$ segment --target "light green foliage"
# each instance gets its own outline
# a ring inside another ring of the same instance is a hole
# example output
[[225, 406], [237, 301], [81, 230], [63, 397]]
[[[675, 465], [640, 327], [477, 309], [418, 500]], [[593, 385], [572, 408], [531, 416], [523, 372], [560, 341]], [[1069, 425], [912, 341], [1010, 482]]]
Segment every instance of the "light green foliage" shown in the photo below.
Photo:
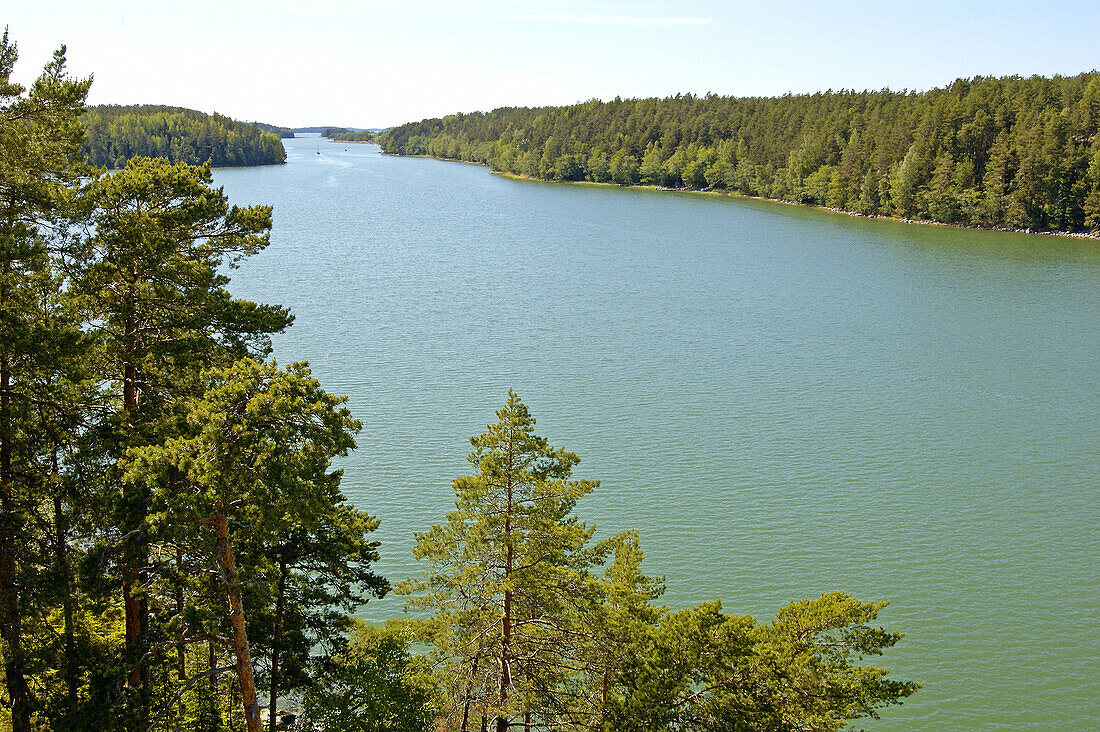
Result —
[[665, 185], [665, 177], [664, 168], [665, 154], [658, 144], [651, 142], [646, 147], [640, 165], [641, 182], [645, 184]]
[[552, 447], [533, 433], [534, 418], [512, 392], [487, 432], [472, 439], [475, 474], [455, 480], [456, 508], [446, 523], [418, 536], [414, 554], [429, 565], [422, 576], [404, 583], [418, 640], [430, 643], [442, 730], [474, 729], [482, 718], [499, 728], [530, 722], [535, 729], [596, 730], [627, 732], [750, 730], [831, 732], [911, 695], [919, 685], [888, 679], [888, 669], [860, 663], [894, 645], [902, 635], [870, 625], [886, 603], [862, 603], [841, 592], [787, 605], [771, 623], [724, 613], [718, 601], [675, 612], [653, 603], [664, 593], [663, 579], [642, 573], [643, 554], [637, 532], [627, 532], [591, 545], [592, 530], [571, 514], [577, 499], [593, 489], [595, 482], [569, 480], [578, 456]]
[[897, 642], [902, 635], [870, 625], [885, 603], [863, 603], [843, 593], [829, 593], [814, 600], [800, 600], [781, 609], [771, 623], [762, 624], [747, 616], [724, 615], [716, 601], [667, 615], [636, 638], [631, 651], [635, 654], [620, 676], [624, 683], [610, 704], [603, 728], [609, 730], [654, 732], [658, 730], [732, 730], [782, 732], [801, 730], [829, 732], [843, 728], [850, 719], [877, 715], [877, 709], [900, 702], [919, 688], [918, 684], [887, 679], [888, 669], [858, 663], [867, 656], [877, 655]]
[[351, 632], [350, 641], [345, 649], [321, 665], [303, 699], [304, 725], [318, 725], [321, 729], [345, 732], [426, 732], [431, 729], [435, 711], [429, 670], [425, 658], [410, 651], [411, 633], [399, 623], [376, 626], [357, 622]]
[[621, 149], [615, 151], [611, 156], [609, 172], [612, 182], [622, 185], [636, 185], [640, 179], [638, 158]]
[[890, 212], [902, 216], [912, 216], [916, 214], [917, 196], [923, 183], [924, 174], [924, 167], [927, 163], [924, 153], [918, 144], [914, 143], [901, 161], [893, 170], [890, 180], [890, 200], [892, 204], [892, 208]]
[[556, 704], [555, 693], [572, 670], [573, 636], [580, 607], [588, 603], [596, 587], [587, 569], [598, 556], [588, 545], [593, 530], [571, 515], [576, 502], [599, 484], [594, 481], [570, 479], [578, 455], [555, 447], [534, 433], [534, 421], [522, 401], [511, 391], [506, 406], [496, 413], [499, 421], [471, 440], [473, 449], [468, 458], [476, 473], [453, 481], [457, 509], [447, 515], [448, 522], [417, 536], [414, 555], [428, 565], [423, 575], [400, 586], [403, 592], [417, 595], [408, 601], [411, 609], [433, 613], [419, 624], [420, 637], [431, 643], [449, 688], [450, 706], [443, 711], [454, 722], [474, 707], [487, 716], [505, 718]]
[[902, 638], [903, 634], [871, 625], [886, 602], [861, 602], [842, 592], [832, 592], [815, 599], [794, 602], [781, 609], [774, 621], [754, 628], [755, 653], [764, 660], [763, 673], [753, 682], [778, 698], [774, 703], [785, 725], [791, 720], [815, 730], [834, 730], [844, 726], [845, 720], [877, 715], [877, 708], [897, 703], [917, 690], [920, 684], [887, 679], [889, 669], [859, 664], [866, 657], [879, 655]]

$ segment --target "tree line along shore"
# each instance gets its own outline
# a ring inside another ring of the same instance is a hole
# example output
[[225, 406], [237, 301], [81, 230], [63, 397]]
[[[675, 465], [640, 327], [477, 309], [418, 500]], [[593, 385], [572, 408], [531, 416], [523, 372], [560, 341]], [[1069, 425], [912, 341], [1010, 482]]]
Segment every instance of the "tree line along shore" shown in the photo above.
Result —
[[[137, 157], [154, 157], [196, 165], [207, 163], [214, 167], [243, 167], [286, 163], [286, 153], [281, 140], [295, 138], [295, 129], [257, 122], [241, 122], [216, 113], [209, 114], [185, 108], [159, 105], [100, 105], [86, 108], [80, 117], [86, 132], [80, 149], [89, 164], [114, 170], [123, 168], [130, 159]], [[317, 128], [321, 137], [338, 142], [375, 142], [376, 131], [337, 127]]]
[[[11, 81], [18, 51], [5, 32], [0, 42], [0, 541], [0, 729], [115, 732], [289, 729], [370, 732], [488, 730], [675, 731], [727, 729], [830, 732], [901, 702], [920, 688], [873, 662], [903, 636], [877, 624], [884, 602], [864, 602], [839, 591], [792, 602], [767, 621], [728, 612], [716, 599], [676, 611], [661, 604], [664, 579], [645, 574], [639, 533], [626, 530], [601, 541], [575, 509], [599, 484], [572, 476], [581, 458], [536, 434], [534, 417], [511, 391], [485, 432], [470, 439], [469, 474], [453, 480], [454, 510], [414, 538], [420, 573], [392, 584], [373, 570], [383, 548], [372, 537], [381, 520], [346, 500], [334, 462], [353, 449], [360, 422], [299, 363], [281, 366], [271, 359], [271, 337], [293, 324], [287, 308], [233, 298], [227, 271], [267, 247], [272, 224], [270, 206], [233, 206], [211, 180], [211, 166], [136, 155], [111, 175], [90, 164], [82, 149], [87, 133], [81, 117], [91, 80], [69, 77], [62, 47], [28, 89]], [[408, 616], [377, 626], [353, 620], [362, 605], [391, 591], [407, 597]]]
[[280, 139], [294, 136], [291, 130], [258, 123], [241, 122], [216, 113], [208, 114], [184, 108], [156, 105], [135, 105], [129, 106], [101, 105], [87, 108], [81, 116], [85, 131], [81, 151], [91, 165], [113, 169], [123, 168], [130, 159], [136, 157], [159, 157], [171, 161], [198, 165], [208, 162], [215, 167], [235, 167], [280, 164], [285, 162], [287, 154]]
[[378, 141], [386, 153], [429, 156], [485, 164], [498, 171], [544, 180], [655, 186], [659, 188], [725, 191], [784, 201], [812, 204], [852, 213], [975, 227], [1100, 234], [1100, 74], [1094, 71], [1069, 77], [976, 77], [924, 92], [843, 91], [765, 98], [679, 95], [666, 98], [595, 100], [563, 107], [503, 108], [485, 113], [458, 114], [400, 125], [380, 133]]

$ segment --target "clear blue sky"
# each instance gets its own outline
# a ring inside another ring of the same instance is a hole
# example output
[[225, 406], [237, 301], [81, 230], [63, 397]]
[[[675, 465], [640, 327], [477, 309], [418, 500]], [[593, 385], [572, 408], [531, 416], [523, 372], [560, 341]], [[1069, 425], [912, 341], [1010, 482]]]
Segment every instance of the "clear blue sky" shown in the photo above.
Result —
[[344, 1], [220, 0], [12, 0], [0, 14], [22, 54], [16, 77], [33, 78], [58, 43], [68, 44], [71, 69], [80, 74], [95, 73], [92, 103], [166, 103], [285, 125], [333, 124], [383, 126], [431, 116], [511, 105], [567, 104], [595, 97], [663, 96], [679, 92], [766, 95], [845, 88], [925, 89], [972, 75], [1073, 74], [1100, 67], [1100, 0], [939, 0], [645, 0], [589, 2], [574, 0], [382, 0]]

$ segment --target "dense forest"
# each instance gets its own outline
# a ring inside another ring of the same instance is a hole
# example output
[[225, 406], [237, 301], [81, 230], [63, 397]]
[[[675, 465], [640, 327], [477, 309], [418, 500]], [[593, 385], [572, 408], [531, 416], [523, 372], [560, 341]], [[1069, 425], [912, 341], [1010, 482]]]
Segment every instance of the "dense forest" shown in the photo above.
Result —
[[568, 107], [504, 108], [487, 113], [460, 114], [397, 126], [378, 136], [384, 152], [479, 162], [498, 170], [545, 180], [579, 181], [723, 191], [819, 205], [867, 215], [887, 215], [961, 225], [1100, 233], [1100, 72], [1069, 77], [975, 77], [925, 92], [844, 91], [765, 98], [679, 95], [663, 99], [594, 100]]
[[295, 133], [293, 129], [259, 122], [253, 122], [252, 124], [266, 132], [271, 132], [277, 134], [282, 139], [292, 139], [295, 137]]
[[370, 142], [372, 143], [376, 141], [377, 133], [372, 130], [351, 130], [344, 128], [329, 128], [321, 132], [321, 136], [338, 142]]
[[282, 128], [265, 129], [261, 124], [239, 122], [218, 114], [209, 115], [184, 108], [150, 105], [123, 106], [107, 105], [87, 108], [82, 118], [86, 131], [82, 152], [92, 165], [116, 169], [124, 167], [127, 161], [137, 156], [162, 157], [171, 161], [198, 165], [208, 161], [216, 167], [280, 164], [285, 162], [286, 154], [280, 139]]
[[[902, 638], [874, 622], [885, 602], [863, 602], [839, 592], [790, 603], [768, 621], [727, 613], [718, 601], [675, 611], [659, 604], [664, 580], [642, 572], [643, 553], [635, 531], [600, 540], [574, 509], [599, 483], [572, 477], [580, 457], [535, 434], [535, 420], [513, 392], [484, 434], [471, 438], [470, 473], [454, 480], [455, 510], [415, 539], [422, 574], [393, 586], [375, 572], [378, 519], [346, 501], [334, 462], [354, 448], [360, 422], [299, 363], [281, 367], [270, 359], [271, 338], [294, 320], [286, 308], [234, 298], [229, 289], [231, 266], [267, 247], [272, 224], [270, 206], [234, 207], [212, 183], [211, 167], [139, 155], [111, 175], [90, 166], [81, 151], [86, 129], [80, 120], [90, 81], [67, 76], [63, 47], [28, 90], [10, 80], [18, 54], [5, 33], [0, 43], [0, 517], [0, 729], [105, 732], [260, 730], [399, 732], [506, 729], [587, 731], [834, 730], [902, 701], [919, 687], [866, 662]], [[353, 620], [359, 607], [393, 589], [407, 597], [408, 617], [379, 626]]]
[[350, 128], [334, 125], [320, 125], [322, 126], [300, 127], [293, 128], [294, 133], [311, 134], [318, 134], [324, 136], [326, 132], [335, 132], [346, 131]]

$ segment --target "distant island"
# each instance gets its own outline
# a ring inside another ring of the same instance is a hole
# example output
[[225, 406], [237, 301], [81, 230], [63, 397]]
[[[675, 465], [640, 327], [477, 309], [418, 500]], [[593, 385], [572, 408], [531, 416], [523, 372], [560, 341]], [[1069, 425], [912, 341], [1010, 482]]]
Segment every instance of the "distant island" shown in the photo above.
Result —
[[379, 131], [369, 129], [363, 130], [344, 128], [329, 128], [321, 131], [321, 136], [337, 142], [360, 142], [375, 143]]
[[288, 129], [257, 123], [240, 122], [219, 114], [209, 114], [185, 108], [155, 105], [135, 105], [129, 106], [104, 105], [89, 107], [81, 117], [86, 133], [81, 148], [90, 164], [115, 169], [124, 167], [129, 159], [140, 156], [164, 158], [174, 163], [200, 164], [209, 160], [214, 167], [229, 167], [280, 164], [286, 161], [286, 153], [280, 138], [294, 133]]
[[1095, 71], [1070, 77], [976, 77], [927, 91], [838, 91], [765, 98], [681, 95], [665, 98], [595, 100], [564, 107], [513, 108], [428, 119], [391, 128], [376, 138], [385, 153], [426, 156], [486, 164], [496, 171], [543, 180], [653, 186], [658, 188], [725, 192], [816, 205], [857, 214], [978, 227], [1100, 234], [1100, 73]]
[[321, 126], [300, 127], [292, 128], [295, 133], [312, 134], [316, 134], [327, 137], [326, 133], [335, 132], [355, 132], [362, 131], [363, 128], [341, 126], [337, 125], [319, 125]]
[[281, 139], [293, 139], [295, 136], [295, 130], [285, 127], [258, 122], [253, 122], [252, 124], [264, 131], [278, 134]]

